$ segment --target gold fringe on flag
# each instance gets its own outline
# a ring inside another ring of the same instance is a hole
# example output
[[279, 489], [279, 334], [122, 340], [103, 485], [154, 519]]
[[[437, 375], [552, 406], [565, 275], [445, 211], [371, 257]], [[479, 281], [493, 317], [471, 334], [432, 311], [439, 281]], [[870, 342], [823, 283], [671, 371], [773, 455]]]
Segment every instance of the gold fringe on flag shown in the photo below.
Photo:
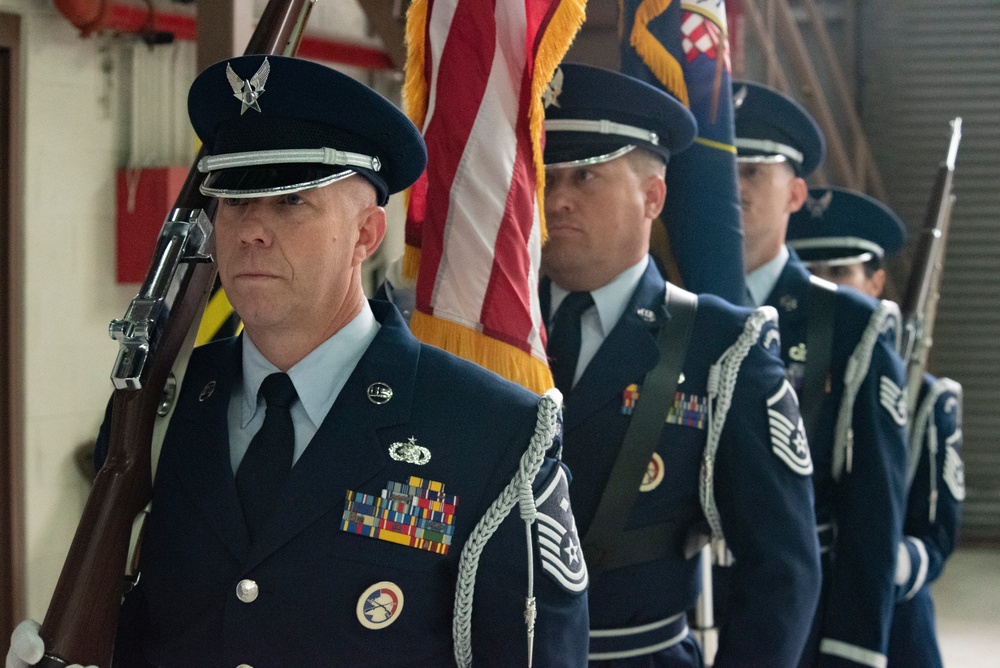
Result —
[[505, 378], [539, 394], [553, 387], [552, 377], [547, 364], [521, 349], [454, 322], [435, 317], [415, 310], [410, 321], [410, 330], [420, 341], [443, 349], [475, 363]]
[[545, 182], [544, 161], [541, 140], [544, 125], [544, 111], [542, 96], [556, 69], [563, 59], [585, 19], [586, 0], [562, 0], [559, 5], [546, 30], [539, 45], [534, 64], [529, 117], [533, 156], [536, 173], [536, 198], [540, 222], [540, 238], [543, 245], [547, 238], [547, 231], [544, 214], [544, 192]]
[[425, 78], [425, 39], [427, 27], [427, 0], [414, 0], [407, 11], [405, 37], [407, 53], [402, 94], [404, 110], [412, 122], [422, 131], [428, 106], [428, 83]]
[[637, 9], [630, 37], [630, 42], [647, 66], [668, 91], [687, 107], [691, 107], [681, 65], [656, 37], [648, 30], [648, 24], [667, 9], [673, 0], [644, 0]]
[[406, 244], [404, 248], [402, 259], [402, 276], [415, 284], [419, 272], [421, 253], [420, 248]]
[[[429, 101], [429, 86], [425, 76], [425, 62], [426, 48], [425, 39], [427, 27], [427, 0], [414, 0], [407, 11], [405, 37], [407, 51], [402, 96], [404, 111], [422, 133]], [[402, 266], [402, 276], [415, 283], [418, 277], [420, 264], [420, 248], [405, 244]], [[410, 188], [405, 194], [405, 210], [409, 211]]]

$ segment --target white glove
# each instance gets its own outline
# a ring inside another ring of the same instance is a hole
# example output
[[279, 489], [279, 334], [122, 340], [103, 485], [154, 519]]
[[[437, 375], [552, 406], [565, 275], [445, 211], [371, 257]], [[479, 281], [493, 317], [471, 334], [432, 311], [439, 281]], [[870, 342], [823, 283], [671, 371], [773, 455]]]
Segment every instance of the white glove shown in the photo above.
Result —
[[40, 625], [30, 618], [21, 622], [14, 630], [12, 634], [10, 647], [6, 659], [6, 668], [27, 668], [35, 664], [42, 659], [44, 652], [44, 644], [39, 635]]
[[[33, 620], [28, 619], [21, 622], [12, 632], [10, 648], [6, 658], [6, 668], [29, 668], [42, 659], [44, 654], [44, 643], [39, 635], [40, 625]], [[85, 668], [79, 664], [72, 664], [66, 668]], [[95, 666], [87, 666], [86, 668], [98, 668]]]

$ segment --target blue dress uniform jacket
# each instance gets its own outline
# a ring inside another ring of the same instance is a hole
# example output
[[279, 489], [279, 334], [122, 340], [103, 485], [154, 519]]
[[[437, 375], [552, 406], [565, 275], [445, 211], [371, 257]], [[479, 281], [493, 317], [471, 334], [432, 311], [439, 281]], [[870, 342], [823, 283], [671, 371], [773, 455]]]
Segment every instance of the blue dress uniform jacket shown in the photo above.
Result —
[[[794, 470], [775, 454], [769, 429], [768, 398], [780, 392], [785, 382], [774, 324], [768, 320], [740, 366], [713, 467], [715, 500], [725, 537], [736, 557], [736, 599], [729, 627], [723, 631], [715, 666], [789, 666], [798, 658], [819, 593], [819, 564], [810, 476]], [[651, 261], [624, 313], [564, 401], [564, 459], [573, 472], [574, 512], [582, 535], [586, 535], [629, 424], [629, 406], [646, 374], [660, 359], [656, 336], [666, 317], [664, 279]], [[698, 492], [710, 418], [725, 407], [707, 403], [710, 369], [742, 334], [751, 311], [731, 305], [712, 295], [701, 295], [680, 383], [646, 479], [629, 516], [621, 518], [622, 528], [635, 528], [682, 517], [689, 532], [707, 531]], [[686, 559], [681, 544], [670, 557], [592, 576], [589, 592], [592, 666], [701, 666], [700, 652], [690, 636], [666, 649], [656, 648], [676, 641], [678, 624], [668, 621], [680, 617], [681, 634], [685, 633], [682, 613], [693, 607], [701, 587], [698, 555]], [[797, 407], [790, 403], [791, 420], [798, 421]], [[543, 305], [550, 295], [542, 288]]]
[[[347, 382], [313, 440], [293, 468], [267, 527], [254, 544], [250, 544], [236, 493], [227, 437], [227, 412], [233, 383], [240, 375], [241, 339], [226, 340], [195, 349], [160, 456], [140, 560], [141, 580], [126, 598], [119, 630], [118, 665], [287, 667], [292, 666], [454, 666], [452, 627], [459, 558], [473, 528], [512, 478], [535, 430], [538, 397], [480, 368], [415, 340], [392, 305], [374, 300], [371, 307], [382, 327]], [[475, 666], [528, 666], [525, 615], [529, 560], [524, 523], [515, 507], [486, 544], [478, 566], [471, 617], [471, 642]], [[446, 554], [352, 533], [342, 529], [348, 492], [378, 496], [392, 483], [415, 484], [443, 483], [445, 495], [455, 495], [454, 534]], [[535, 666], [580, 666], [586, 663], [587, 613], [584, 574], [575, 591], [550, 578], [539, 557], [537, 524], [533, 529], [534, 591], [538, 604], [533, 656]], [[394, 622], [376, 630], [363, 625], [362, 618], [379, 599], [365, 592], [378, 583], [392, 583]], [[411, 439], [431, 453], [430, 461], [420, 466], [390, 457], [390, 445]], [[547, 456], [535, 481], [535, 493], [566, 475], [562, 463]], [[393, 390], [385, 404], [369, 400], [368, 387], [382, 382]], [[256, 599], [246, 602], [246, 580], [254, 581]]]
[[910, 482], [903, 545], [909, 566], [908, 573], [901, 569], [897, 581], [900, 598], [893, 619], [888, 656], [889, 666], [923, 668], [943, 666], [936, 636], [933, 604], [929, 586], [941, 573], [954, 547], [959, 523], [961, 506], [965, 496], [964, 473], [961, 457], [962, 437], [962, 387], [950, 379], [936, 379], [926, 373], [922, 384], [911, 436], [910, 465]]
[[[901, 361], [895, 351], [895, 321], [890, 317], [877, 332], [868, 328], [880, 306], [876, 301], [847, 288], [838, 288], [834, 297], [833, 338], [827, 389], [810, 443], [813, 459], [817, 525], [823, 553], [823, 595], [814, 621], [813, 636], [802, 658], [802, 666], [884, 666], [895, 597], [894, 575], [905, 500], [906, 441], [905, 383]], [[803, 363], [810, 352], [806, 349], [811, 277], [793, 252], [767, 302], [778, 309], [782, 356], [794, 381], [802, 377]], [[852, 378], [861, 383], [849, 414], [840, 415], [849, 367]], [[870, 360], [850, 361], [867, 331], [878, 338], [871, 342]]]

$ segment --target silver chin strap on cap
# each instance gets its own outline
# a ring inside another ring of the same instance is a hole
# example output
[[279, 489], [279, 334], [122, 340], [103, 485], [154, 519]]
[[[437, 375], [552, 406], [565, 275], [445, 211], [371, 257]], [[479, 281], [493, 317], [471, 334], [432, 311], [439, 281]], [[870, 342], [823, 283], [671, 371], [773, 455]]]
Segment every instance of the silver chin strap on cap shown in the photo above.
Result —
[[738, 155], [737, 160], [741, 162], [756, 162], [765, 163], [789, 160], [801, 165], [804, 158], [803, 153], [790, 146], [769, 140], [736, 137], [734, 141], [735, 148], [762, 152], [767, 155]]
[[804, 263], [808, 266], [818, 264], [830, 266], [841, 266], [866, 262], [874, 258], [884, 259], [884, 249], [874, 242], [856, 237], [817, 237], [813, 238], [790, 240], [788, 246], [797, 251], [802, 250], [812, 250], [833, 248], [857, 249], [857, 253], [850, 256], [808, 261]]
[[291, 193], [323, 186], [348, 177], [357, 173], [349, 167], [364, 168], [376, 172], [381, 170], [381, 163], [378, 157], [324, 147], [313, 149], [284, 149], [243, 152], [203, 157], [198, 163], [198, 170], [202, 173], [209, 173], [221, 170], [279, 164], [322, 164], [348, 167], [344, 171], [303, 183], [249, 190], [243, 189], [237, 190], [218, 188], [203, 184], [200, 189], [203, 194], [216, 197], [249, 198], [262, 194]]
[[[619, 136], [643, 141], [658, 147], [660, 143], [658, 134], [649, 130], [615, 122], [605, 119], [598, 120], [576, 119], [551, 119], [544, 122], [545, 132], [578, 132]], [[624, 155], [638, 147], [634, 144], [629, 144], [607, 154], [564, 162], [546, 164], [547, 169], [556, 169], [583, 166], [608, 162]]]

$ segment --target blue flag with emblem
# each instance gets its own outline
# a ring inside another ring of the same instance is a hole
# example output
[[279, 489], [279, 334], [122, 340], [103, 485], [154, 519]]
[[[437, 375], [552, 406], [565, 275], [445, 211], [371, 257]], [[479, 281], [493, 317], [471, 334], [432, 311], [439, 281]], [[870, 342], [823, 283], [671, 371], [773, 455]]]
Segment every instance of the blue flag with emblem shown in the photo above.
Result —
[[622, 0], [621, 72], [661, 87], [687, 105], [698, 121], [698, 136], [692, 146], [671, 158], [667, 170], [667, 195], [662, 217], [668, 232], [670, 251], [684, 287], [696, 293], [708, 292], [738, 304], [744, 301], [745, 290], [733, 115], [729, 53], [724, 1]]

